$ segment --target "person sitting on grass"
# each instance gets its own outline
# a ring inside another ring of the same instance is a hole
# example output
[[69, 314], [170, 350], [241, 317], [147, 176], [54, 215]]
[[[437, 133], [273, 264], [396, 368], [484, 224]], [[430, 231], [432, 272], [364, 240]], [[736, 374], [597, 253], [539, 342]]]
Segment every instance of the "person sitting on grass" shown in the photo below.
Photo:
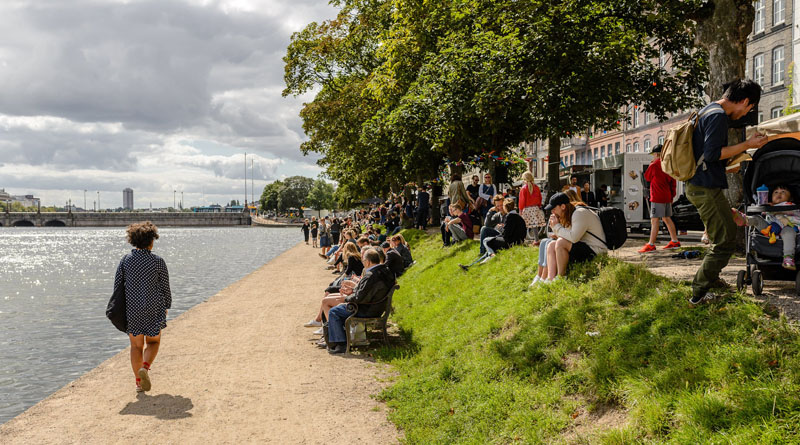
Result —
[[[539, 255], [537, 275], [528, 287], [532, 287], [540, 283], [543, 283], [547, 281], [549, 272], [547, 265], [547, 246], [558, 238], [551, 230], [545, 240], [542, 240], [539, 246]], [[577, 207], [581, 206], [586, 207], [586, 204], [578, 198], [578, 194], [571, 190], [567, 190], [565, 193], [569, 198], [573, 206]]]
[[384, 241], [380, 246], [385, 255], [385, 261], [381, 261], [395, 274], [395, 278], [400, 276], [405, 272], [405, 267], [403, 259], [401, 255], [397, 250], [393, 248], [390, 242]]
[[455, 243], [468, 239], [472, 239], [474, 235], [472, 222], [468, 214], [464, 212], [460, 204], [451, 204], [448, 208], [450, 216], [446, 217], [440, 228], [444, 247], [451, 245], [451, 239]]
[[556, 193], [551, 198], [545, 210], [552, 212], [549, 222], [550, 227], [558, 239], [547, 246], [547, 255], [548, 277], [546, 282], [551, 282], [566, 275], [568, 265], [572, 263], [580, 263], [593, 259], [596, 255], [606, 253], [605, 234], [599, 216], [584, 206], [577, 206], [573, 204], [565, 193]]
[[[366, 249], [362, 256], [364, 272], [354, 289], [351, 295], [345, 297], [344, 303], [355, 303], [358, 307], [357, 317], [372, 318], [380, 316], [386, 307], [388, 293], [394, 285], [396, 281], [394, 273], [385, 265], [380, 263], [380, 257], [374, 249]], [[330, 309], [328, 316], [328, 352], [332, 354], [340, 354], [345, 352], [347, 339], [344, 327], [345, 320], [353, 314], [345, 304], [341, 304]]]
[[498, 226], [502, 227], [504, 220], [506, 214], [503, 209], [503, 203], [504, 199], [502, 195], [496, 194], [492, 200], [493, 205], [487, 212], [483, 225], [480, 230], [479, 239], [479, 257], [482, 257], [486, 253], [485, 251], [484, 240], [489, 237], [501, 235]]
[[515, 210], [516, 204], [513, 198], [507, 198], [502, 202], [501, 212], [503, 216], [503, 222], [495, 227], [498, 233], [496, 236], [488, 236], [483, 241], [485, 253], [468, 265], [458, 264], [465, 271], [474, 264], [479, 263], [483, 264], [495, 256], [496, 252], [499, 250], [508, 248], [514, 245], [522, 243], [525, 239], [527, 230], [524, 219]]
[[390, 241], [393, 248], [400, 254], [403, 259], [404, 266], [407, 268], [413, 263], [413, 258], [411, 254], [409, 246], [402, 234], [397, 234], [392, 237]]
[[[731, 209], [734, 215], [734, 221], [739, 226], [748, 225], [756, 227], [765, 236], [769, 238], [769, 243], [773, 244], [777, 242], [777, 235], [783, 240], [783, 256], [782, 267], [789, 270], [796, 270], [795, 255], [796, 239], [798, 235], [798, 227], [800, 227], [800, 210], [795, 210], [783, 212], [765, 212], [764, 216], [747, 216], [743, 213], [735, 209]], [[784, 185], [779, 185], [772, 189], [770, 206], [791, 206], [795, 205], [789, 188]]]

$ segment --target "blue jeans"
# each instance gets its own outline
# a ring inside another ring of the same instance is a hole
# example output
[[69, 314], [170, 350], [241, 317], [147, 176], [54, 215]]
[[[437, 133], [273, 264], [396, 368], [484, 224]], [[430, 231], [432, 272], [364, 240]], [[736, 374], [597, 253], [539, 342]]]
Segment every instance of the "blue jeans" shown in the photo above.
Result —
[[482, 226], [480, 232], [480, 255], [482, 256], [486, 253], [486, 249], [484, 245], [484, 240], [489, 237], [499, 236], [497, 235], [501, 234], [496, 230], [492, 228], [486, 226]]
[[539, 263], [538, 261], [539, 266], [546, 267], [546, 253], [548, 244], [554, 240], [550, 238], [545, 238], [547, 239], [542, 240], [539, 246]]
[[337, 245], [334, 245], [325, 255], [330, 258], [339, 248], [340, 247], [337, 243]]
[[348, 310], [345, 304], [341, 304], [331, 308], [329, 312], [328, 329], [328, 339], [329, 343], [346, 343], [347, 340], [344, 326], [345, 320], [353, 313]]

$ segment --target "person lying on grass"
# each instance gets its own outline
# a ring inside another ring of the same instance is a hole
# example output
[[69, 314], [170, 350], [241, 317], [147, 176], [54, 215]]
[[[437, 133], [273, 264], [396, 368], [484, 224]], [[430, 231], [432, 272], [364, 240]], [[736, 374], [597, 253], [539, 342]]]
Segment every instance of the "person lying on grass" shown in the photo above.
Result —
[[556, 193], [551, 198], [545, 210], [552, 212], [549, 222], [549, 226], [558, 239], [547, 246], [547, 258], [548, 276], [545, 282], [550, 282], [566, 275], [569, 263], [579, 263], [591, 260], [597, 255], [606, 253], [605, 236], [600, 219], [594, 212], [583, 206], [576, 206], [565, 193]]

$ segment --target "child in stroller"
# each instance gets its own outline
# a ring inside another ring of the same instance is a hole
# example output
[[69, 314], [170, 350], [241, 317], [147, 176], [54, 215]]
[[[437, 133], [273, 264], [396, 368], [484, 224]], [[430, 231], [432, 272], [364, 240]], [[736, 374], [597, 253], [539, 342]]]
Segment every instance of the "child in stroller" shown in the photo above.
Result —
[[[770, 245], [776, 243], [778, 235], [783, 241], [783, 258], [782, 267], [789, 270], [796, 270], [794, 255], [800, 220], [800, 210], [795, 210], [783, 212], [766, 212], [761, 216], [749, 216], [736, 209], [731, 209], [734, 214], [734, 219], [737, 225], [741, 226], [746, 225], [756, 227], [764, 236], [768, 237]], [[770, 206], [794, 206], [793, 198], [787, 185], [778, 185], [772, 189]]]

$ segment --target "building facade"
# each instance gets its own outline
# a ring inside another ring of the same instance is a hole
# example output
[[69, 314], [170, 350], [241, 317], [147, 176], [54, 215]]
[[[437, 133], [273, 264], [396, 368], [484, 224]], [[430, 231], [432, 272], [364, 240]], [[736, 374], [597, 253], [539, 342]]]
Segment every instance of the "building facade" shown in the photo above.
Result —
[[123, 210], [134, 210], [134, 205], [133, 190], [129, 188], [125, 188], [123, 191]]
[[[758, 122], [782, 116], [789, 105], [789, 84], [793, 82], [797, 91], [797, 76], [790, 76], [795, 51], [800, 51], [799, 45], [792, 45], [800, 39], [800, 31], [793, 26], [793, 22], [800, 24], [800, 17], [795, 17], [797, 14], [792, 0], [759, 0], [754, 3], [755, 17], [752, 31], [748, 38], [745, 77], [751, 78], [762, 86], [763, 91], [758, 110]], [[798, 101], [794, 97], [792, 103], [796, 105]]]

